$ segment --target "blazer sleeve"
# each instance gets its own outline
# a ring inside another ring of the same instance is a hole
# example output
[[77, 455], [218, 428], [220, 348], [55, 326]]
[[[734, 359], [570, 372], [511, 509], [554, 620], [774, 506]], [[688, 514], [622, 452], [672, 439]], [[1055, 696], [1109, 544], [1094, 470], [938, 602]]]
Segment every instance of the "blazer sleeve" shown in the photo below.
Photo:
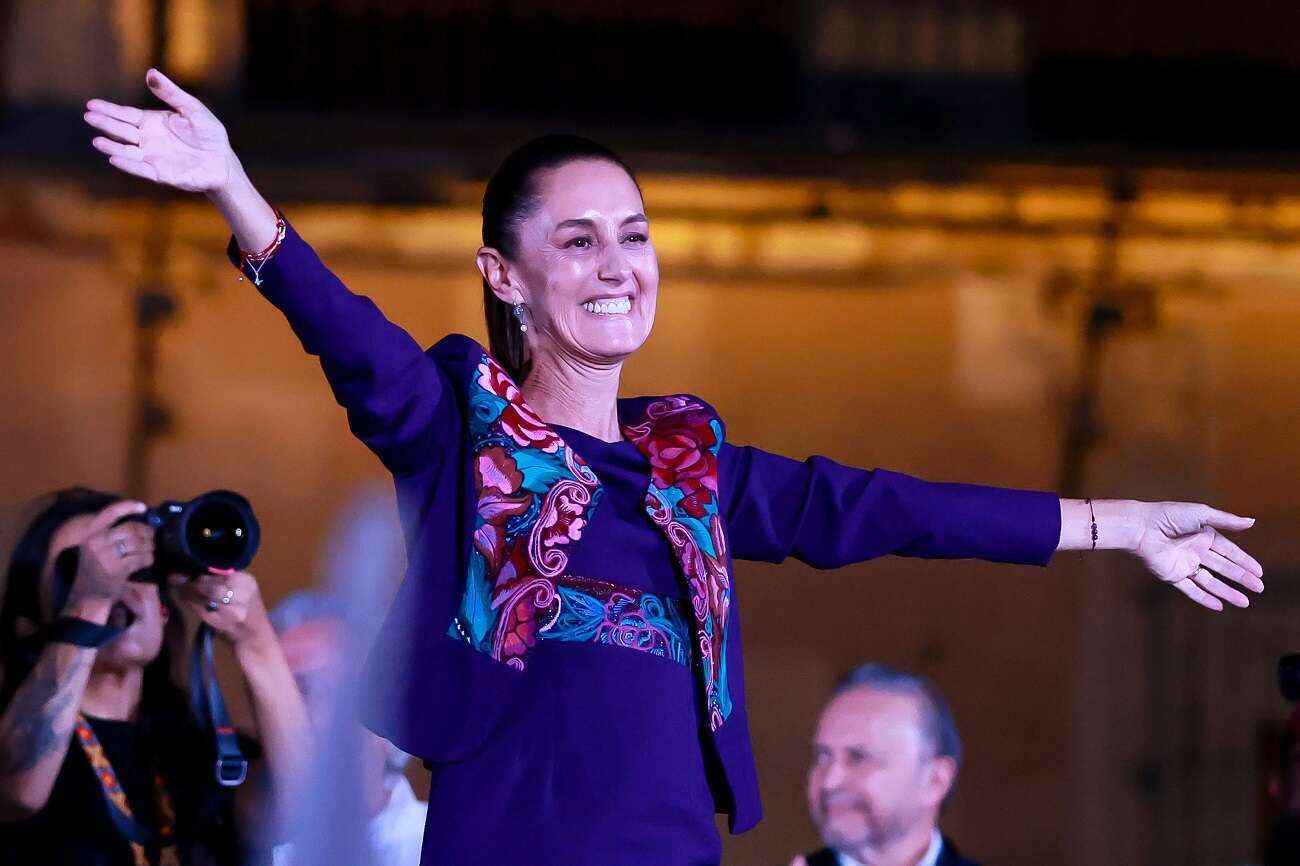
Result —
[[[347, 411], [351, 431], [397, 476], [423, 469], [436, 454], [436, 441], [442, 427], [448, 426], [449, 398], [445, 374], [404, 329], [389, 321], [370, 299], [351, 292], [289, 224], [281, 248], [260, 269], [258, 290], [283, 313], [307, 353], [317, 356], [338, 403]], [[236, 266], [240, 265], [238, 245], [232, 236], [227, 255]], [[253, 275], [246, 266], [242, 270], [251, 283]]]
[[927, 558], [976, 558], [1000, 562], [1046, 565], [1058, 545], [1060, 534], [1059, 498], [1054, 494], [964, 484], [936, 483], [881, 469], [867, 470], [848, 467], [818, 455], [801, 462], [752, 447], [722, 445], [719, 472], [731, 549], [734, 558], [778, 562], [792, 556], [817, 568], [833, 568], [890, 554]]

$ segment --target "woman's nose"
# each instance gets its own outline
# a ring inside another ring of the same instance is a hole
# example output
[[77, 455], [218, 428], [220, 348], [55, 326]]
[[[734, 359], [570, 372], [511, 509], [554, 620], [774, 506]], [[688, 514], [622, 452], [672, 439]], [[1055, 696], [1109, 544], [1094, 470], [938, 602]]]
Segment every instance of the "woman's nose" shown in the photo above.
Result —
[[606, 246], [604, 254], [599, 262], [598, 277], [603, 281], [618, 285], [622, 284], [630, 278], [631, 272], [624, 252], [619, 244], [615, 243]]

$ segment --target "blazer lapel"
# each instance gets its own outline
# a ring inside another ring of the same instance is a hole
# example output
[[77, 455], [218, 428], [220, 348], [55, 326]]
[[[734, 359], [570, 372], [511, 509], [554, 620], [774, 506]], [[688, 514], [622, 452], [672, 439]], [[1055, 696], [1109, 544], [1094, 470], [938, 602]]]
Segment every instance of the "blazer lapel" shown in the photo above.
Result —
[[717, 456], [723, 441], [722, 425], [714, 412], [701, 401], [684, 394], [650, 401], [639, 421], [624, 427], [624, 436], [638, 447], [651, 466], [651, 479], [646, 498], [646, 510], [653, 522], [664, 532], [684, 575], [694, 616], [694, 628], [711, 730], [716, 731], [731, 713], [732, 704], [728, 682], [726, 649], [731, 597], [729, 558], [725, 531], [719, 505]]
[[601, 485], [593, 470], [527, 405], [518, 386], [491, 356], [483, 352], [469, 384], [469, 434], [477, 508], [465, 593], [449, 633], [496, 659], [523, 670], [525, 653], [535, 645], [538, 633], [551, 626], [560, 611], [554, 580], [568, 567], [568, 545], [579, 540], [599, 501]]

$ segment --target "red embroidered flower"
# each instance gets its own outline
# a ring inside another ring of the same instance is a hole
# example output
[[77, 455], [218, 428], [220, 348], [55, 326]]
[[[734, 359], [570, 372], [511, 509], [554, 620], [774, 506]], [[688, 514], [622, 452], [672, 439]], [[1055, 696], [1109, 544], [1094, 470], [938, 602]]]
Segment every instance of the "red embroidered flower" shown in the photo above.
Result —
[[717, 470], [716, 457], [710, 449], [716, 446], [717, 438], [707, 413], [698, 410], [660, 419], [646, 445], [647, 455], [651, 463], [652, 480], [661, 490], [676, 486], [688, 497], [698, 494], [702, 497], [699, 504], [710, 503], [717, 488]]
[[500, 653], [503, 660], [522, 657], [536, 643], [537, 621], [537, 608], [530, 599], [521, 599], [515, 607], [506, 613], [508, 626], [502, 637]]
[[508, 402], [499, 419], [503, 430], [521, 446], [538, 448], [547, 453], [554, 453], [562, 441], [526, 404], [521, 393], [505, 371], [492, 358], [487, 358], [479, 367], [478, 385]]

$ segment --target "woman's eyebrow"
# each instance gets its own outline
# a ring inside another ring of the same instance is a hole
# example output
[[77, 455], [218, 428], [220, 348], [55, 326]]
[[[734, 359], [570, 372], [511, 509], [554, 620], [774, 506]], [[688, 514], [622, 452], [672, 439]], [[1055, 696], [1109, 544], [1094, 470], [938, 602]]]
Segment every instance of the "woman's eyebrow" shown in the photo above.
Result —
[[[595, 225], [594, 221], [588, 218], [572, 218], [561, 222], [556, 225], [556, 230], [561, 229], [578, 227], [594, 229]], [[647, 222], [647, 219], [643, 213], [639, 212], [628, 216], [620, 224], [621, 227], [634, 222]]]

